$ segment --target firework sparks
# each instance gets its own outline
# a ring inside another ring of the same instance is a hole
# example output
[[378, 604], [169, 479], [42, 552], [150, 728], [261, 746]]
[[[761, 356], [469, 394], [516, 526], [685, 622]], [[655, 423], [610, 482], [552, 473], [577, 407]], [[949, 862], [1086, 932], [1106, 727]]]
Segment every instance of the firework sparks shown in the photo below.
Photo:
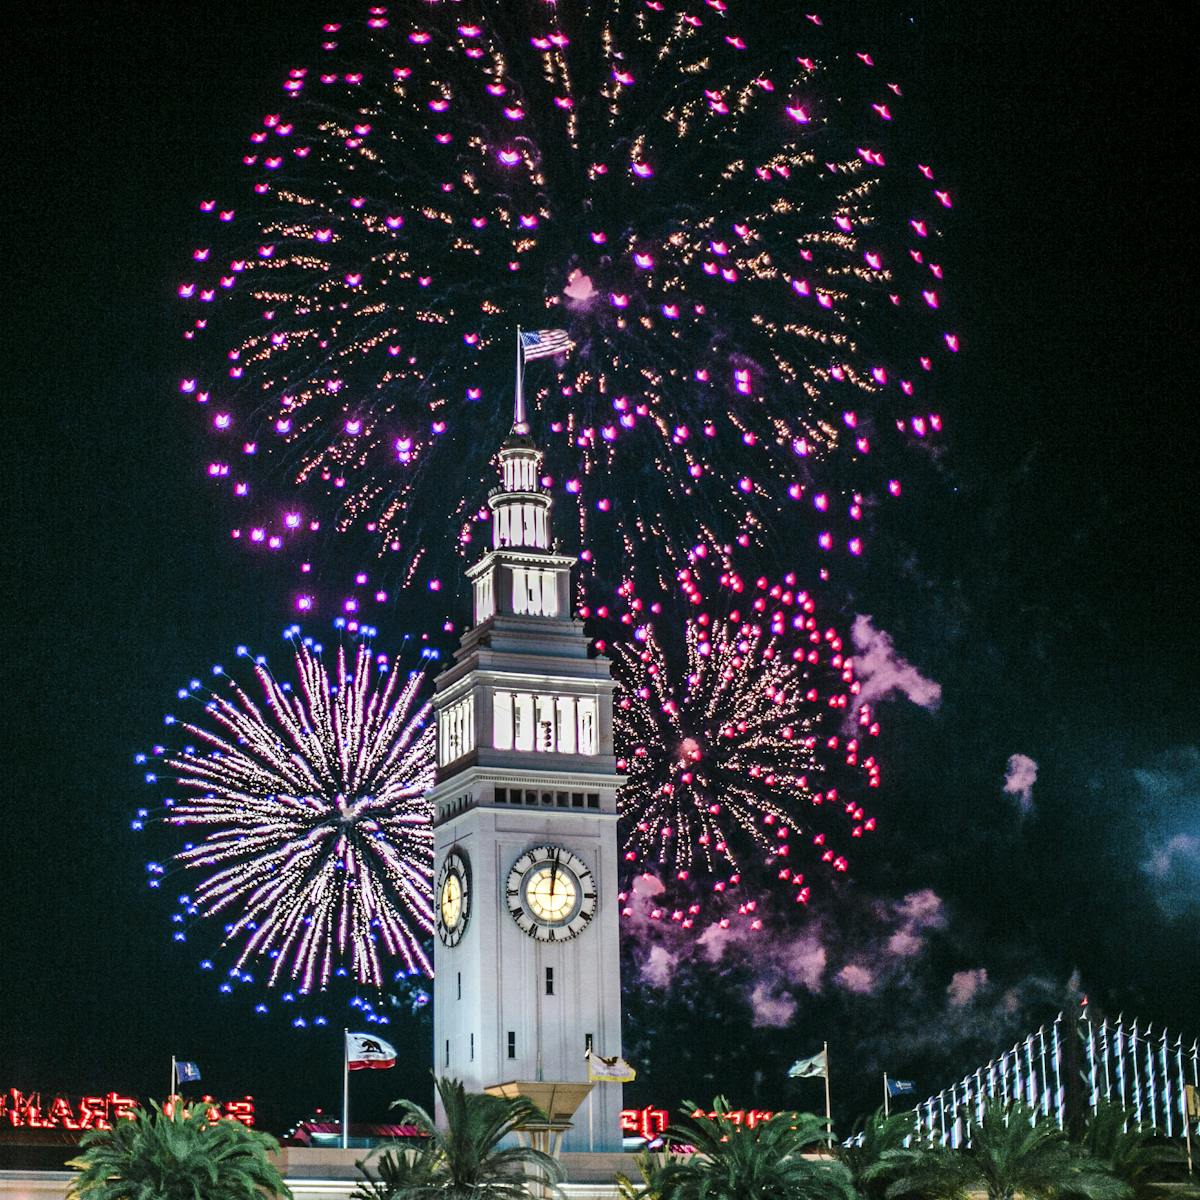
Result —
[[[486, 450], [502, 434], [513, 328], [520, 322], [566, 328], [576, 349], [538, 372], [529, 397], [548, 440], [548, 480], [579, 503], [585, 564], [612, 566], [634, 552], [653, 558], [668, 579], [694, 546], [800, 545], [823, 554], [862, 553], [865, 509], [874, 495], [900, 493], [888, 449], [933, 436], [940, 427], [928, 374], [959, 342], [946, 325], [937, 220], [954, 201], [927, 164], [904, 163], [887, 141], [904, 98], [868, 52], [837, 45], [827, 23], [796, 14], [770, 33], [738, 32], [738, 5], [657, 0], [640, 5], [490, 4], [468, 16], [460, 5], [428, 5], [408, 16], [373, 7], [362, 21], [324, 27], [321, 63], [289, 72], [284, 103], [253, 132], [244, 157], [252, 191], [243, 203], [202, 203], [208, 232], [178, 293], [193, 310], [186, 336], [195, 353], [180, 389], [203, 409], [216, 443], [206, 471], [239, 506], [233, 536], [257, 549], [300, 552], [317, 531], [348, 532], [356, 578], [350, 613], [388, 600], [388, 581], [440, 583], [447, 526], [468, 543], [479, 511]], [[294, 600], [306, 612], [319, 602], [310, 577]], [[368, 554], [384, 556], [384, 565], [361, 570]]]
[[[856, 797], [862, 787], [877, 788], [881, 771], [867, 743], [880, 732], [870, 706], [856, 701], [859, 690], [852, 663], [836, 630], [818, 625], [815, 601], [788, 577], [776, 586], [763, 579], [747, 585], [736, 574], [723, 574], [718, 594], [706, 601], [695, 573], [684, 570], [679, 580], [687, 609], [680, 639], [659, 616], [626, 590], [635, 627], [633, 640], [614, 649], [620, 687], [615, 716], [621, 768], [629, 774], [620, 794], [624, 860], [629, 874], [667, 875], [684, 892], [726, 893], [752, 921], [759, 902], [750, 892], [765, 875], [784, 884], [801, 904], [809, 900], [806, 858], [839, 872], [847, 868], [840, 839], [859, 838], [876, 827]], [[691, 927], [702, 906], [694, 902], [673, 908], [664, 902], [651, 915]]]
[[[220, 949], [231, 961], [222, 991], [253, 982], [260, 963], [266, 985], [305, 995], [326, 990], [336, 975], [377, 991], [392, 979], [384, 964], [399, 964], [401, 976], [432, 971], [424, 944], [431, 932], [432, 831], [423, 793], [432, 785], [434, 730], [419, 696], [425, 674], [398, 672], [361, 637], [329, 653], [294, 627], [290, 631], [295, 683], [277, 678], [264, 658], [239, 647], [238, 657], [247, 663], [243, 681], [215, 666], [211, 689], [195, 679], [178, 697], [201, 712], [164, 718], [173, 741], [137, 758], [147, 766], [146, 782], [170, 786], [160, 811], [140, 810], [133, 827], [154, 823], [190, 839], [171, 854], [171, 877], [194, 880], [175, 913], [176, 941], [223, 922]], [[147, 865], [150, 887], [161, 887], [169, 868], [153, 861]]]

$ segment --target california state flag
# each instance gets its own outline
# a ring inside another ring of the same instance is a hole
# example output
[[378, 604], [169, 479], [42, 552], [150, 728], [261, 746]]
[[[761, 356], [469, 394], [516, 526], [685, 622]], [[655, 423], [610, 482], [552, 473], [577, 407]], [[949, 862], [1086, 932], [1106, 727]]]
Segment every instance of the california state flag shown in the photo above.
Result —
[[395, 1065], [397, 1057], [396, 1049], [385, 1041], [373, 1035], [346, 1032], [346, 1062], [349, 1070], [375, 1069], [389, 1069]]

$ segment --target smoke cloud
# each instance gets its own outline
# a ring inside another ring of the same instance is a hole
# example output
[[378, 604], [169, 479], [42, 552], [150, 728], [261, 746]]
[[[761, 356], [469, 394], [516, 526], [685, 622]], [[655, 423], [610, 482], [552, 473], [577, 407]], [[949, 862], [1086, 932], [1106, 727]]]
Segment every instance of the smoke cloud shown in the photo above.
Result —
[[887, 632], [875, 628], [871, 615], [857, 614], [850, 635], [855, 649], [854, 662], [856, 674], [862, 686], [860, 702], [871, 703], [899, 693], [920, 707], [934, 711], [941, 702], [941, 685], [927, 678], [896, 651], [892, 638]]
[[1177, 919], [1200, 911], [1200, 835], [1195, 831], [1200, 830], [1200, 748], [1192, 746], [1177, 749], [1159, 758], [1153, 766], [1134, 770], [1132, 774], [1140, 794], [1139, 808], [1146, 833], [1146, 855], [1141, 864], [1142, 872], [1154, 881], [1154, 899], [1167, 918]]
[[946, 991], [951, 1005], [957, 1008], [967, 1006], [988, 983], [988, 974], [986, 969], [979, 968], [954, 972]]
[[1033, 787], [1037, 780], [1038, 772], [1038, 763], [1027, 755], [1016, 753], [1009, 756], [1003, 788], [1004, 793], [1015, 797], [1023, 815], [1028, 815], [1033, 809]]

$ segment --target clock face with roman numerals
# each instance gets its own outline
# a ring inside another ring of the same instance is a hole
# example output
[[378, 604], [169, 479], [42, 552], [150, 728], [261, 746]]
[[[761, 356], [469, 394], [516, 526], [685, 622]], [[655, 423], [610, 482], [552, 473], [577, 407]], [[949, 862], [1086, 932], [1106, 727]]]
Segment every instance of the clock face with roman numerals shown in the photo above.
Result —
[[509, 911], [520, 928], [530, 936], [546, 942], [560, 942], [570, 940], [584, 931], [594, 918], [597, 905], [597, 888], [591, 871], [583, 860], [565, 848], [553, 845], [544, 845], [528, 850], [518, 858], [509, 871], [506, 884], [506, 900]]
[[435, 923], [438, 934], [444, 945], [452, 947], [458, 944], [465, 932], [470, 915], [470, 870], [465, 856], [459, 850], [451, 850], [447, 855], [440, 871], [435, 889]]

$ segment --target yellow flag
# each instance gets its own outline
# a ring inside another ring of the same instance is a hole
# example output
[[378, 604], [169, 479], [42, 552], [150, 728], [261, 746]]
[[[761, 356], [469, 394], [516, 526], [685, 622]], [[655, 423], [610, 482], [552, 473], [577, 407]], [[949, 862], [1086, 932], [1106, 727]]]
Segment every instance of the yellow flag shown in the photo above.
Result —
[[601, 1082], [630, 1083], [636, 1079], [638, 1072], [620, 1056], [606, 1057], [588, 1050], [586, 1054], [588, 1065], [588, 1081]]

